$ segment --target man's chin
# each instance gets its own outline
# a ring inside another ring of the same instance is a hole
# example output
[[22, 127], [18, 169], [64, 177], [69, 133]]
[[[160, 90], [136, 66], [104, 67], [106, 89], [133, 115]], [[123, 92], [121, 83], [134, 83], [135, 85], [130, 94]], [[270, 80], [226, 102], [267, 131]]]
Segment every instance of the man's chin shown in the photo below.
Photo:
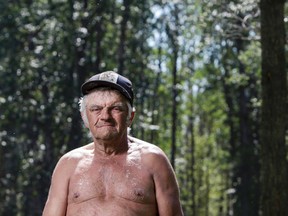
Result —
[[115, 132], [107, 132], [95, 135], [94, 137], [99, 140], [103, 140], [107, 141], [117, 139], [119, 137], [119, 133], [114, 131]]

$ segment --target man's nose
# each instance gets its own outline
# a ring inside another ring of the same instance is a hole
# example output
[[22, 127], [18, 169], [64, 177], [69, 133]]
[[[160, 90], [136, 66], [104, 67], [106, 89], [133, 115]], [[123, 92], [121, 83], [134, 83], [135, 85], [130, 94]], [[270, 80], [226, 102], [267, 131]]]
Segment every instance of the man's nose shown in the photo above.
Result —
[[111, 118], [111, 113], [109, 109], [107, 108], [103, 108], [101, 112], [100, 117], [102, 119], [107, 119]]

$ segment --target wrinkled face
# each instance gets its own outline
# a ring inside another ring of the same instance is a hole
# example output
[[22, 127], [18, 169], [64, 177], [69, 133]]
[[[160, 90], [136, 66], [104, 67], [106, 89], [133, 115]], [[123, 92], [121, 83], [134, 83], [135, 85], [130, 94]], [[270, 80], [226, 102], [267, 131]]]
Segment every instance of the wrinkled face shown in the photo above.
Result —
[[97, 90], [87, 95], [86, 101], [86, 108], [85, 106], [88, 121], [86, 126], [89, 128], [92, 135], [94, 139], [109, 140], [116, 139], [124, 135], [127, 135], [127, 127], [132, 123], [133, 115], [128, 119], [129, 114], [128, 110], [127, 101], [121, 94], [116, 91], [107, 90], [97, 91]]

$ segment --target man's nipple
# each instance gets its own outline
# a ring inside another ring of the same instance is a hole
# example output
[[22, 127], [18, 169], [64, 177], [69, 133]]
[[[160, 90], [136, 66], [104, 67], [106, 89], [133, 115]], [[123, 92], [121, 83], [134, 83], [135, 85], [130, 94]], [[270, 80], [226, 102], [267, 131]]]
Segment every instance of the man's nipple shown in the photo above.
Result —
[[74, 201], [75, 200], [80, 197], [80, 193], [78, 192], [74, 192], [73, 197]]

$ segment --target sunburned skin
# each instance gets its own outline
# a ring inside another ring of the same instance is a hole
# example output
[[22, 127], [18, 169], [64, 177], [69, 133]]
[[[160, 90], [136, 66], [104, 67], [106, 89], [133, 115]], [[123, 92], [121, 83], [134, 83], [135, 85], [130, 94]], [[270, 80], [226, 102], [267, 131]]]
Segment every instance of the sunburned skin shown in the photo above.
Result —
[[[82, 159], [76, 162], [75, 169], [70, 180], [68, 197], [67, 216], [72, 216], [83, 215], [87, 216], [106, 215], [132, 215], [140, 215], [153, 216], [158, 215], [156, 205], [154, 182], [150, 172], [145, 165], [145, 152], [143, 152], [143, 146], [137, 144], [130, 139], [129, 149], [127, 154], [116, 155], [106, 158], [94, 157], [91, 149], [82, 149]], [[149, 145], [145, 148], [154, 148]]]

